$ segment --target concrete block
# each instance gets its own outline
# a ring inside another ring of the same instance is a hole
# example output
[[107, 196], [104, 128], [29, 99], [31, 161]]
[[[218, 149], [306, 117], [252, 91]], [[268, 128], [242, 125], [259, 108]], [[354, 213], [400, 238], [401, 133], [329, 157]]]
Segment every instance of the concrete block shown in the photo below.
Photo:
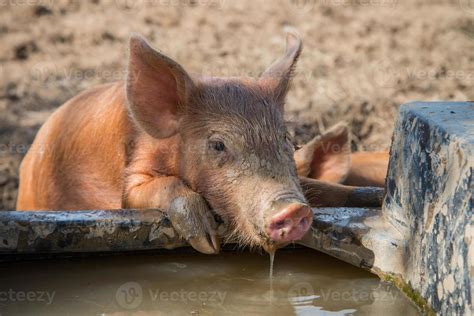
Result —
[[329, 210], [318, 209], [315, 213], [313, 236], [306, 236], [302, 243], [309, 247], [322, 251], [355, 265], [368, 270], [394, 283], [414, 301], [424, 312], [445, 315], [469, 315], [473, 314], [474, 256], [473, 228], [474, 154], [474, 103], [458, 102], [416, 102], [402, 106], [393, 137], [387, 181], [386, 194], [382, 210], [356, 209], [341, 208]]
[[[402, 260], [401, 265], [391, 272], [401, 276], [406, 283], [421, 294], [434, 311], [444, 315], [472, 314], [473, 304], [473, 266], [474, 248], [472, 227], [474, 222], [472, 209], [474, 185], [473, 171], [474, 167], [474, 103], [424, 102], [416, 102], [402, 106], [393, 138], [387, 184], [387, 193], [384, 204], [383, 213], [390, 225], [400, 232], [405, 242], [404, 246], [399, 250]], [[382, 270], [389, 271], [384, 263], [380, 262]]]

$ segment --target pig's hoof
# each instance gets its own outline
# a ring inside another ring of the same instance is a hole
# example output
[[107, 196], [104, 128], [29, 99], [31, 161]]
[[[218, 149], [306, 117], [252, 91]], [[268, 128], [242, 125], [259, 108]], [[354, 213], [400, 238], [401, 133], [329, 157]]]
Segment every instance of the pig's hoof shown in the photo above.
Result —
[[182, 237], [186, 239], [193, 248], [202, 253], [209, 254], [215, 254], [219, 253], [220, 247], [220, 241], [217, 235], [217, 227], [218, 225], [214, 218], [213, 214], [202, 197], [198, 193], [187, 196], [175, 198], [172, 203], [168, 211], [168, 215], [173, 226]]
[[206, 237], [201, 236], [195, 237], [191, 237], [188, 241], [192, 247], [202, 253], [209, 254], [215, 254], [219, 253], [220, 247], [220, 243], [219, 238], [215, 235], [211, 236], [211, 235], [204, 236]]

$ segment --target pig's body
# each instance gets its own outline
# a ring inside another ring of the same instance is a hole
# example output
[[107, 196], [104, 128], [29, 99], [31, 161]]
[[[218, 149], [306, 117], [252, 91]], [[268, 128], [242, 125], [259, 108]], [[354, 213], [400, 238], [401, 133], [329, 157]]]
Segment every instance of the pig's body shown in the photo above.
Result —
[[133, 135], [138, 135], [128, 115], [125, 105], [125, 90], [124, 83], [113, 83], [87, 90], [69, 101], [56, 110], [39, 131], [31, 148], [22, 162], [20, 177], [21, 181], [17, 206], [17, 210], [57, 210], [116, 209], [122, 207], [123, 182], [127, 156], [127, 141]]
[[230, 224], [231, 233], [246, 245], [263, 247], [269, 251], [301, 238], [311, 227], [312, 214], [300, 186], [293, 158], [293, 150], [284, 126], [283, 113], [285, 98], [293, 70], [302, 48], [302, 42], [296, 31], [289, 31], [287, 39], [287, 49], [283, 57], [257, 79], [191, 76], [175, 61], [153, 49], [142, 37], [135, 35], [130, 38], [130, 57], [126, 83], [114, 83], [89, 90], [72, 99], [58, 109], [42, 127], [21, 166], [19, 195], [17, 203], [17, 210], [58, 210], [136, 208], [158, 208], [166, 211], [174, 229], [196, 249], [205, 253], [217, 253], [220, 247], [216, 229], [219, 218]]
[[347, 176], [343, 183], [344, 184], [354, 186], [362, 186], [385, 187], [385, 178], [386, 178], [389, 160], [389, 152], [356, 152], [351, 154], [351, 167]]
[[290, 31], [287, 38], [287, 49], [284, 56], [257, 79], [200, 77], [190, 76], [179, 64], [150, 47], [144, 39], [133, 35], [130, 42], [130, 59], [126, 83], [115, 83], [88, 90], [62, 105], [42, 127], [21, 166], [19, 195], [17, 205], [17, 210], [64, 210], [132, 208], [158, 208], [166, 211], [174, 229], [196, 249], [205, 253], [219, 252], [219, 241], [216, 230], [218, 219], [229, 223], [232, 235], [246, 245], [263, 247], [269, 251], [301, 238], [310, 228], [313, 216], [300, 184], [304, 183], [304, 191], [311, 194], [311, 204], [317, 204], [320, 195], [335, 196], [330, 205], [343, 205], [348, 201], [355, 201], [351, 196], [352, 188], [325, 184], [312, 180], [305, 181], [298, 178], [292, 147], [283, 119], [284, 104], [293, 70], [302, 48], [302, 41], [296, 32]]

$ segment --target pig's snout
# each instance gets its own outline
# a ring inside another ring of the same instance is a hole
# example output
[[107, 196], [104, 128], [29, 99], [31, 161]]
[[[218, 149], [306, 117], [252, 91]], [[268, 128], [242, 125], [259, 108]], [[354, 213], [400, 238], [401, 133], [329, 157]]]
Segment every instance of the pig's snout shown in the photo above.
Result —
[[305, 204], [299, 203], [291, 203], [284, 206], [274, 215], [270, 217], [267, 227], [267, 233], [272, 240], [278, 244], [282, 244], [301, 239], [311, 227], [313, 216], [311, 208]]

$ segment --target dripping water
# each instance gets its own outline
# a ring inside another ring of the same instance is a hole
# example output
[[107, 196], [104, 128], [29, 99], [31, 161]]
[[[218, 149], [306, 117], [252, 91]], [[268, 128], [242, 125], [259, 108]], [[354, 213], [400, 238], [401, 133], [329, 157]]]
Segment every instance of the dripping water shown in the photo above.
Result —
[[270, 292], [273, 293], [273, 276], [274, 262], [275, 254], [276, 250], [275, 249], [271, 249], [268, 253], [269, 253], [270, 259], [269, 279], [270, 283]]

